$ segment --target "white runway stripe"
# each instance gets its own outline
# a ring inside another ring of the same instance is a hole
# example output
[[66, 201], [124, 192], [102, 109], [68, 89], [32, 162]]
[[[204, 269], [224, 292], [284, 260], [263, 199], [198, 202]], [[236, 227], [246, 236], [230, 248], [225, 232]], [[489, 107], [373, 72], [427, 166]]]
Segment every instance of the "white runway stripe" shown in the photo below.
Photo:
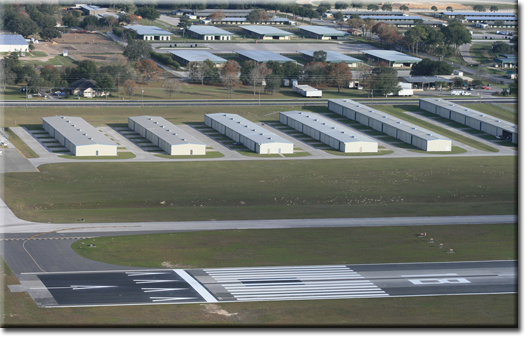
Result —
[[345, 266], [329, 266], [287, 267], [253, 268], [211, 269], [204, 270], [208, 275], [223, 286], [237, 301], [280, 300], [297, 300], [327, 298], [380, 297], [389, 295], [371, 282]]

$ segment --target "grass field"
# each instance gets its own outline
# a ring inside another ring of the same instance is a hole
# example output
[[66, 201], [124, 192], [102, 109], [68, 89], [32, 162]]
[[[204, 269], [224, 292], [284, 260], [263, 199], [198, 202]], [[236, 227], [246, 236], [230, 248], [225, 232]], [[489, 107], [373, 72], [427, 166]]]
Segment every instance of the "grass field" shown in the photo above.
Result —
[[[487, 114], [504, 120], [513, 123], [518, 124], [518, 115], [517, 111], [513, 112], [508, 111], [490, 104], [463, 104], [467, 107]], [[505, 106], [512, 106], [512, 104], [505, 104]]]
[[38, 174], [8, 173], [4, 175], [6, 204], [22, 219], [41, 222], [74, 222], [82, 217], [88, 222], [114, 222], [290, 218], [410, 216], [498, 214], [515, 214], [517, 210], [516, 157], [447, 157], [438, 158], [330, 160], [325, 163], [321, 160], [259, 161], [226, 162], [220, 161], [151, 164], [127, 162], [106, 164], [103, 170], [99, 164], [89, 163], [42, 165]]
[[[74, 242], [71, 247], [84, 258], [117, 265], [156, 268], [162, 268], [166, 265], [178, 268], [207, 268], [265, 266], [356, 264], [426, 262], [469, 261], [517, 259], [517, 226], [513, 224], [503, 225], [473, 225], [394, 227], [258, 229], [245, 229], [218, 231], [210, 231], [111, 237], [102, 237]], [[418, 237], [421, 231], [427, 232], [427, 237], [422, 238]], [[450, 248], [454, 249], [455, 254], [447, 254]], [[428, 244], [430, 238], [434, 239], [435, 243]], [[439, 248], [440, 243], [444, 243], [444, 249]], [[97, 247], [88, 247], [93, 243]]]

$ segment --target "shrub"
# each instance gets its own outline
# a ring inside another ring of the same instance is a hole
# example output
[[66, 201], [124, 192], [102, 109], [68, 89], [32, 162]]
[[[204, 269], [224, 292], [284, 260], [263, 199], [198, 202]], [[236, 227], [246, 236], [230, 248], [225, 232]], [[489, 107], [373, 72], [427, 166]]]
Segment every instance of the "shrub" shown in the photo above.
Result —
[[167, 54], [154, 52], [151, 52], [150, 57], [158, 62], [170, 67], [174, 69], [179, 69], [180, 65], [177, 61], [173, 60], [171, 56]]

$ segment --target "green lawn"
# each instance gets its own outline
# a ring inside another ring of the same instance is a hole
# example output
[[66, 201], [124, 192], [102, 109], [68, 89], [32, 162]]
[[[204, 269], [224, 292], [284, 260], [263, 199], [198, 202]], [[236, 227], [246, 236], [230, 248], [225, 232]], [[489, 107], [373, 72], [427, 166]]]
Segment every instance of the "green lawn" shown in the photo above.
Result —
[[[508, 111], [496, 106], [489, 104], [464, 104], [463, 106], [473, 109], [504, 120], [513, 123], [518, 124], [518, 115], [517, 111], [513, 112]], [[509, 107], [513, 105], [515, 108], [515, 105], [511, 104], [503, 104]]]
[[517, 199], [516, 157], [448, 157], [436, 158], [330, 160], [325, 163], [321, 160], [281, 160], [228, 162], [218, 161], [156, 164], [127, 162], [105, 164], [105, 170], [100, 164], [88, 163], [42, 165], [38, 174], [5, 173], [5, 202], [19, 218], [41, 222], [74, 222], [82, 217], [88, 222], [118, 222], [292, 218], [411, 216], [496, 214], [516, 214]]
[[[127, 266], [158, 268], [164, 267], [163, 262], [175, 266], [186, 268], [205, 268], [265, 266], [317, 265], [429, 262], [495, 260], [517, 259], [517, 226], [513, 224], [496, 225], [478, 225], [378, 227], [259, 229], [241, 229], [218, 231], [187, 232], [166, 234], [138, 235], [111, 237], [107, 236], [88, 240], [80, 240], [73, 243], [72, 248], [83, 257], [105, 263]], [[427, 232], [427, 237], [422, 238], [418, 237], [421, 231]], [[451, 247], [456, 254], [446, 254]], [[431, 237], [436, 243], [427, 243]], [[444, 243], [444, 249], [439, 248], [440, 243]], [[97, 247], [88, 247], [93, 243]]]
[[492, 43], [476, 43], [471, 45], [470, 51], [471, 57], [476, 61], [481, 64], [493, 64], [493, 58], [497, 58], [497, 54], [493, 53], [491, 49], [492, 47]]

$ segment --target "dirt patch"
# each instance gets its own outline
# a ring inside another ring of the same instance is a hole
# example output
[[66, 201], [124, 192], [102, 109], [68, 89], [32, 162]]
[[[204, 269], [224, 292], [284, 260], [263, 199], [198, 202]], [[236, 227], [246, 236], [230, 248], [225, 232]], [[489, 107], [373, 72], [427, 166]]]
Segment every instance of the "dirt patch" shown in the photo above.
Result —
[[203, 304], [203, 305], [208, 313], [222, 315], [229, 317], [230, 316], [238, 315], [238, 313], [229, 313], [221, 308], [219, 305], [211, 304]]
[[172, 263], [168, 261], [165, 261], [161, 263], [162, 266], [166, 268], [192, 268], [192, 266], [183, 265], [177, 264], [172, 264]]

